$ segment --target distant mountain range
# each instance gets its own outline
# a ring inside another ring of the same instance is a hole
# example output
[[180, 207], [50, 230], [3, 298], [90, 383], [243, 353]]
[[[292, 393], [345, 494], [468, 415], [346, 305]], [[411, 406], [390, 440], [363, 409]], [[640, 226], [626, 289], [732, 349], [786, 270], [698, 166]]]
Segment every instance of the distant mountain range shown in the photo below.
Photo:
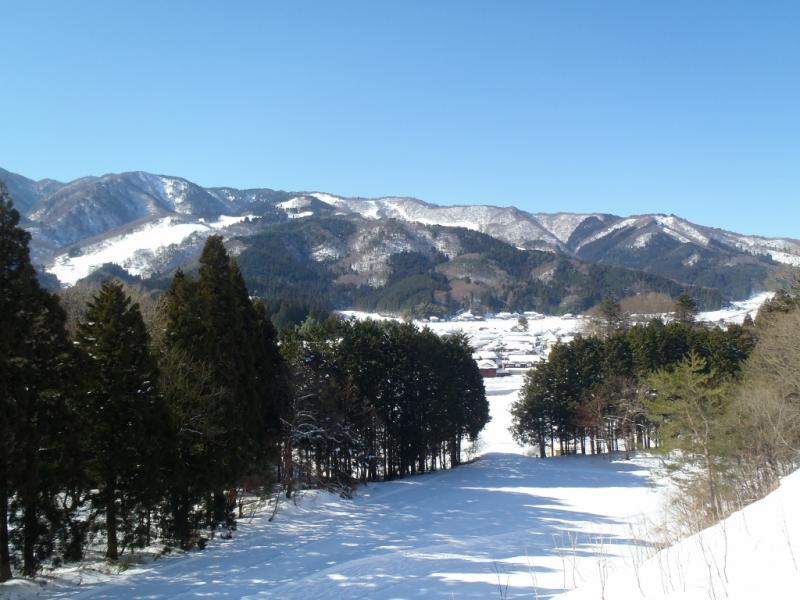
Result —
[[447, 310], [478, 305], [487, 308], [537, 308], [560, 312], [582, 310], [606, 295], [621, 297], [652, 291], [673, 295], [686, 288], [709, 308], [781, 284], [800, 266], [800, 240], [758, 237], [697, 225], [673, 215], [653, 214], [621, 217], [609, 214], [531, 213], [511, 207], [479, 206], [438, 206], [412, 198], [346, 198], [318, 192], [290, 192], [265, 189], [204, 188], [182, 178], [135, 172], [86, 177], [65, 184], [49, 179], [37, 181], [0, 169], [0, 177], [6, 184], [33, 237], [32, 250], [36, 264], [68, 286], [113, 263], [133, 276], [157, 280], [169, 275], [177, 266], [192, 265], [206, 236], [220, 232], [238, 258], [250, 286], [271, 298], [284, 294], [330, 305], [409, 310]]

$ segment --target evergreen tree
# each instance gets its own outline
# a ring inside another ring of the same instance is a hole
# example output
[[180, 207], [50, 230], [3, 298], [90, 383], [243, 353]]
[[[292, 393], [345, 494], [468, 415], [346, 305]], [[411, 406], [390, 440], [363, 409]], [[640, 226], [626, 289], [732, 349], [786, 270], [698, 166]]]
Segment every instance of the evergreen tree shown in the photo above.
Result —
[[0, 181], [0, 582], [11, 577], [11, 568], [9, 515], [15, 513], [17, 528], [13, 535], [22, 551], [23, 574], [33, 575], [39, 561], [53, 552], [53, 531], [61, 517], [54, 503], [56, 495], [66, 482], [67, 466], [71, 466], [69, 442], [75, 440], [64, 390], [69, 388], [72, 354], [65, 332], [65, 315], [56, 298], [40, 288], [29, 255], [29, 234], [18, 226], [20, 217], [4, 187]]
[[70, 484], [80, 478], [74, 458], [75, 451], [79, 449], [74, 414], [70, 409], [67, 395], [70, 379], [73, 375], [74, 354], [65, 334], [66, 316], [55, 297], [43, 292], [32, 307], [29, 337], [24, 342], [18, 357], [24, 366], [29, 384], [18, 394], [15, 421], [12, 479], [15, 483], [16, 497], [12, 507], [17, 527], [14, 538], [22, 551], [23, 575], [32, 576], [41, 561], [53, 554], [55, 533], [67, 514], [56, 505], [57, 496]]
[[[177, 420], [173, 426], [178, 428], [174, 482], [177, 487], [171, 494], [171, 521], [175, 536], [182, 545], [191, 544], [193, 499], [200, 495], [205, 506], [205, 524], [213, 529], [220, 525], [235, 526], [233, 513], [238, 487], [247, 482], [264, 485], [272, 474], [271, 463], [276, 459], [284, 392], [281, 375], [283, 367], [277, 347], [276, 333], [261, 304], [253, 303], [237, 265], [228, 256], [220, 236], [210, 236], [200, 257], [199, 279], [195, 282], [179, 270], [163, 302], [165, 329], [162, 356], [166, 368], [177, 375], [176, 383], [165, 379], [161, 386]], [[183, 375], [201, 372], [194, 385]], [[202, 426], [190, 427], [191, 419], [197, 419]]]
[[700, 480], [705, 488], [706, 508], [713, 519], [718, 520], [722, 510], [720, 493], [721, 467], [717, 457], [720, 453], [715, 451], [722, 440], [724, 430], [722, 417], [727, 407], [725, 380], [719, 378], [715, 372], [708, 369], [707, 361], [692, 351], [688, 357], [670, 370], [664, 369], [658, 371], [649, 378], [649, 385], [655, 391], [645, 402], [651, 416], [658, 424], [660, 438], [665, 449], [677, 448], [682, 450], [681, 456], [687, 461], [700, 467], [702, 475]]
[[620, 304], [607, 296], [600, 305], [598, 309], [598, 315], [601, 325], [601, 332], [604, 337], [608, 337], [612, 335], [617, 331], [626, 327], [626, 318], [624, 313]]
[[30, 235], [18, 226], [20, 217], [15, 209], [3, 183], [0, 181], [0, 582], [11, 578], [11, 561], [9, 545], [8, 503], [14, 491], [11, 475], [17, 405], [21, 393], [31, 378], [24, 368], [19, 354], [28, 335], [29, 320], [27, 312], [32, 300], [37, 294], [36, 274], [30, 261], [28, 246]]
[[685, 292], [678, 296], [675, 302], [673, 312], [675, 322], [685, 325], [690, 325], [693, 323], [698, 312], [697, 304], [694, 299]]
[[160, 485], [159, 444], [163, 442], [166, 417], [161, 400], [156, 390], [156, 365], [149, 349], [149, 338], [137, 304], [132, 304], [119, 282], [106, 282], [88, 305], [84, 320], [78, 326], [77, 344], [85, 356], [84, 377], [88, 385], [82, 411], [86, 419], [89, 450], [86, 458], [89, 471], [98, 490], [92, 505], [105, 512], [106, 557], [115, 561], [125, 547], [142, 544], [148, 533], [141, 530], [143, 512], [149, 513], [155, 502]]
[[166, 503], [162, 523], [166, 537], [176, 542], [183, 550], [189, 550], [202, 542], [197, 531], [203, 523], [203, 513], [196, 509], [216, 487], [215, 448], [221, 446], [225, 433], [223, 405], [226, 399], [226, 391], [218, 386], [213, 377], [213, 371], [206, 364], [195, 361], [186, 351], [177, 345], [162, 349], [159, 362], [159, 389], [169, 410], [169, 430], [165, 469], [167, 474], [165, 491]]

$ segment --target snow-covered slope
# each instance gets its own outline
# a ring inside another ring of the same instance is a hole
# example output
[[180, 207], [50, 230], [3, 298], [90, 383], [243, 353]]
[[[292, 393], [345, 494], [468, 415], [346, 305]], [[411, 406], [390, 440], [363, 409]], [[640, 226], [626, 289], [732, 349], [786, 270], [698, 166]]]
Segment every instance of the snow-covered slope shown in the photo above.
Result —
[[241, 523], [233, 539], [213, 542], [205, 551], [129, 569], [112, 580], [79, 587], [54, 585], [44, 588], [41, 597], [139, 599], [207, 598], [256, 599], [428, 599], [545, 598], [579, 584], [597, 568], [598, 560], [614, 567], [638, 552], [636, 533], [648, 515], [658, 512], [662, 493], [649, 476], [652, 460], [611, 462], [603, 458], [534, 459], [516, 454], [492, 453], [458, 469], [367, 486], [352, 501], [321, 493], [307, 493], [297, 505], [283, 501], [272, 524], [269, 510]]
[[212, 234], [225, 230], [229, 227], [247, 218], [246, 216], [222, 216], [217, 220], [207, 223], [201, 218], [196, 221], [183, 222], [175, 217], [171, 216], [146, 222], [141, 226], [83, 247], [78, 251], [67, 252], [57, 255], [47, 270], [56, 276], [63, 284], [72, 285], [106, 263], [113, 263], [123, 268], [132, 275], [148, 276], [173, 245], [182, 244], [194, 236], [196, 240], [201, 240]]
[[[753, 254], [769, 256], [777, 262], [800, 266], [800, 241], [787, 238], [773, 239], [735, 233], [695, 224], [674, 215], [644, 215], [622, 218], [607, 214], [539, 213], [527, 213], [512, 207], [478, 206], [437, 206], [411, 198], [396, 198], [392, 197], [373, 199], [344, 198], [324, 193], [312, 193], [314, 197], [346, 213], [354, 213], [370, 219], [393, 218], [426, 224], [465, 228], [483, 232], [518, 246], [575, 252], [579, 257], [583, 248], [620, 232], [627, 232], [631, 237], [628, 247], [645, 249], [657, 232], [682, 244], [691, 244], [708, 249], [712, 243]], [[579, 229], [589, 221], [593, 223], [582, 234]]]
[[782, 480], [780, 487], [765, 498], [748, 506], [723, 521], [656, 554], [652, 558], [619, 570], [610, 570], [606, 581], [595, 581], [567, 594], [558, 596], [559, 600], [594, 600], [598, 598], [662, 600], [705, 600], [712, 598], [738, 600], [797, 598], [800, 593], [800, 512], [796, 509], [800, 504], [800, 472], [796, 472]]
[[559, 250], [563, 250], [564, 246], [559, 238], [544, 227], [531, 215], [512, 207], [476, 206], [438, 206], [425, 203], [415, 199], [390, 197], [368, 200], [336, 197], [329, 194], [313, 193], [314, 197], [335, 207], [345, 214], [356, 214], [369, 219], [391, 218], [424, 224], [466, 228], [488, 234], [518, 246]]

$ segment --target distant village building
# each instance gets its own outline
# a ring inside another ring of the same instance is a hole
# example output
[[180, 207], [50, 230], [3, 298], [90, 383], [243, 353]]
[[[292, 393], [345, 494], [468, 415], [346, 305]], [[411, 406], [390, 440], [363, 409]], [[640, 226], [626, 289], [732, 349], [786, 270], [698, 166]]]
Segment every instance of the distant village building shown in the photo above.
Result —
[[498, 372], [499, 368], [498, 364], [492, 360], [487, 360], [479, 360], [477, 364], [478, 364], [479, 371], [482, 377], [489, 378], [493, 378], [498, 376]]
[[495, 351], [489, 350], [481, 350], [473, 353], [472, 357], [476, 362], [481, 361], [492, 361], [496, 363], [496, 364], [500, 364], [500, 357]]
[[504, 362], [504, 366], [507, 368], [529, 369], [542, 360], [541, 355], [529, 354], [509, 354]]
[[455, 319], [457, 321], [462, 321], [469, 322], [474, 321], [483, 320], [482, 317], [473, 315], [472, 311], [465, 311], [456, 316]]

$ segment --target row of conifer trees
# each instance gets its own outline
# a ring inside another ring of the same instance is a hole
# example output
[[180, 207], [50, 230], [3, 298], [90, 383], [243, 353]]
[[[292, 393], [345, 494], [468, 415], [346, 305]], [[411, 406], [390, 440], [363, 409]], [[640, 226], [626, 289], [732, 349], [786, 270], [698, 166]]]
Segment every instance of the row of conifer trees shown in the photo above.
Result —
[[277, 334], [261, 301], [251, 298], [241, 274], [217, 235], [207, 239], [196, 278], [179, 271], [158, 303], [158, 317], [149, 329], [122, 283], [106, 281], [92, 297], [76, 327], [69, 327], [58, 297], [41, 289], [29, 255], [29, 234], [19, 227], [20, 216], [0, 183], [0, 582], [12, 576], [12, 567], [31, 577], [46, 560], [79, 560], [89, 546], [101, 545], [110, 561], [132, 549], [157, 543], [189, 549], [203, 544], [206, 535], [234, 528], [237, 507], [241, 510], [243, 493], [267, 495], [282, 486], [288, 495], [300, 485], [332, 485], [345, 492], [356, 483], [396, 477], [459, 464], [464, 437], [474, 440], [489, 416], [481, 378], [463, 337], [444, 339], [410, 325], [313, 321]]
[[710, 326], [693, 322], [694, 307], [682, 300], [668, 324], [658, 319], [629, 327], [614, 303], [604, 303], [603, 322], [597, 336], [580, 337], [552, 348], [547, 360], [528, 374], [520, 397], [513, 407], [513, 433], [520, 441], [537, 446], [541, 455], [564, 453], [588, 453], [643, 449], [670, 454], [668, 463], [678, 492], [670, 501], [670, 508], [686, 531], [698, 531], [771, 491], [780, 478], [800, 466], [800, 287], [795, 285], [789, 291], [779, 291], [762, 305], [755, 320], [745, 317], [743, 325]]
[[648, 377], [660, 370], [671, 369], [692, 355], [703, 362], [703, 369], [718, 379], [736, 376], [755, 344], [753, 326], [703, 327], [683, 318], [666, 324], [658, 318], [646, 323], [629, 327], [621, 326], [602, 335], [582, 337], [554, 346], [547, 359], [528, 374], [520, 399], [513, 407], [514, 433], [519, 440], [536, 446], [541, 457], [546, 457], [548, 445], [551, 453], [597, 453], [621, 449], [650, 448], [654, 445], [658, 419], [650, 410]]

